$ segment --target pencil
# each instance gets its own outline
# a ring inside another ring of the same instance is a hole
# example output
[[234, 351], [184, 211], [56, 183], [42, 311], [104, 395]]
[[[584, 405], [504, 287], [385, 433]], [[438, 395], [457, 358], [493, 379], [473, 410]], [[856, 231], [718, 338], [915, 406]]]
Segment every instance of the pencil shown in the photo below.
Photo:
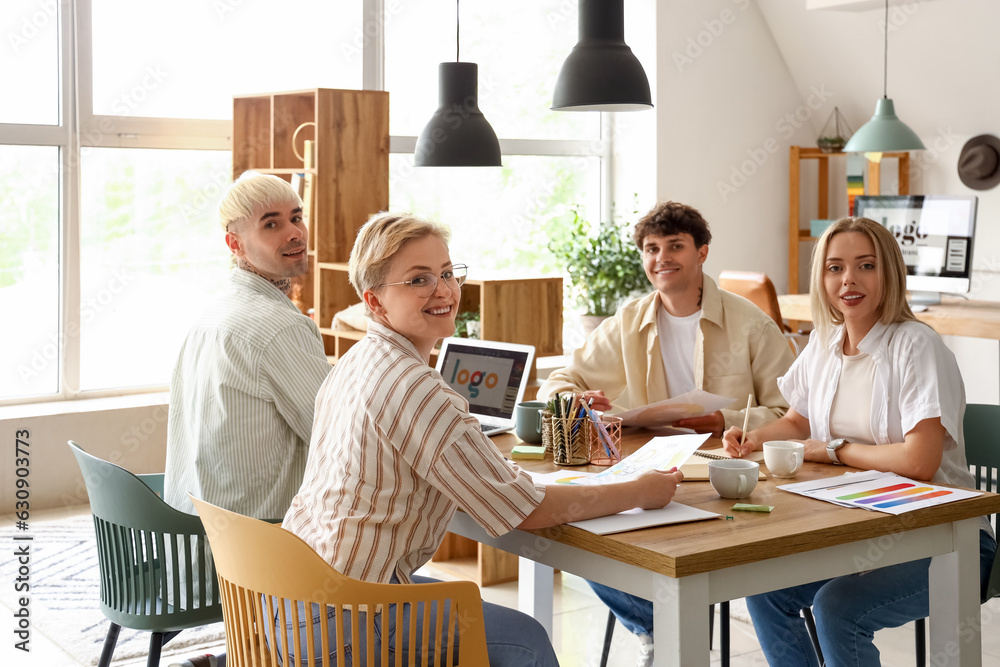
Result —
[[745, 441], [749, 418], [749, 412], [751, 405], [753, 393], [748, 394], [748, 398], [745, 413], [745, 417], [740, 441], [739, 454], [740, 457], [744, 456], [743, 447]]

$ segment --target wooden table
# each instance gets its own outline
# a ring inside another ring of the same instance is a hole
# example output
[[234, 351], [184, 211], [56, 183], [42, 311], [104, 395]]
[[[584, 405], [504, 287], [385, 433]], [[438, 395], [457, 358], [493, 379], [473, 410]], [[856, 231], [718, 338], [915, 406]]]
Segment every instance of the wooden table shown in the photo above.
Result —
[[[1000, 511], [1000, 496], [988, 492], [974, 498], [895, 516], [878, 512], [847, 508], [781, 491], [770, 478], [759, 483], [747, 502], [776, 506], [772, 514], [730, 511], [734, 501], [719, 498], [708, 482], [684, 482], [676, 495], [677, 502], [733, 517], [600, 536], [566, 525], [535, 531], [515, 530], [494, 539], [462, 512], [456, 513], [449, 530], [520, 556], [519, 608], [537, 618], [551, 632], [554, 567], [654, 601], [656, 665], [691, 666], [710, 664], [708, 614], [702, 611], [710, 604], [823, 579], [933, 556], [930, 571], [930, 661], [937, 665], [981, 665], [979, 578], [979, 516]], [[807, 463], [797, 476], [796, 482], [843, 473], [846, 468]], [[647, 431], [626, 432], [622, 445], [628, 454], [654, 435]], [[558, 469], [549, 459], [524, 463], [524, 467], [542, 472]], [[506, 453], [518, 442], [514, 435], [496, 436], [493, 441]]]
[[[918, 319], [928, 324], [941, 335], [964, 336], [1000, 340], [1000, 303], [996, 302], [966, 300], [954, 297], [943, 296], [941, 304], [929, 305], [926, 311], [915, 314]], [[812, 317], [808, 294], [779, 295], [778, 300], [782, 316], [786, 319], [796, 321], [812, 321]]]

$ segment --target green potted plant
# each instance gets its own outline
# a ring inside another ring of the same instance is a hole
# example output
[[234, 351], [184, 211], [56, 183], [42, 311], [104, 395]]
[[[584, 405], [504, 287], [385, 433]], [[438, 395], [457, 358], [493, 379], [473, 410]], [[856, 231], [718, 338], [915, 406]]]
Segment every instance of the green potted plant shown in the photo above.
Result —
[[600, 223], [596, 229], [581, 217], [578, 210], [572, 209], [568, 214], [555, 219], [550, 223], [548, 249], [564, 269], [569, 279], [570, 295], [575, 306], [586, 316], [595, 316], [601, 319], [613, 315], [624, 300], [647, 287], [647, 281], [639, 254], [631, 238], [630, 225], [625, 221]]

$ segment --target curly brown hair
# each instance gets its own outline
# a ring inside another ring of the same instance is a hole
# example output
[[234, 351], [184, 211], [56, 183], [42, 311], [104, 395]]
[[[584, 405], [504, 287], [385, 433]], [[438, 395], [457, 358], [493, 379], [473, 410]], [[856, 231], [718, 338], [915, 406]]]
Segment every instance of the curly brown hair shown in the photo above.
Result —
[[636, 225], [633, 232], [633, 241], [641, 251], [644, 238], [650, 235], [667, 236], [686, 233], [692, 236], [696, 247], [699, 248], [710, 243], [712, 236], [707, 222], [702, 216], [698, 210], [690, 206], [671, 201], [658, 202]]

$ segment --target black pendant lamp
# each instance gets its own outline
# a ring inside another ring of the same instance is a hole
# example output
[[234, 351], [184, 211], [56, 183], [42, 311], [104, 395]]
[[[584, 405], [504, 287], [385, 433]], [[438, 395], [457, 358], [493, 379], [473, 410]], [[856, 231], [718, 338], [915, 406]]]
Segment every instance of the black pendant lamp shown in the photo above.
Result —
[[579, 0], [579, 41], [563, 64], [558, 77], [554, 93], [552, 109], [563, 111], [636, 111], [652, 108], [650, 89], [647, 77], [640, 63], [624, 40], [624, 0]]
[[478, 64], [459, 61], [459, 35], [458, 0], [456, 0], [456, 62], [439, 63], [439, 106], [417, 140], [415, 152], [415, 166], [434, 167], [501, 166], [501, 152], [496, 134], [478, 107]]

